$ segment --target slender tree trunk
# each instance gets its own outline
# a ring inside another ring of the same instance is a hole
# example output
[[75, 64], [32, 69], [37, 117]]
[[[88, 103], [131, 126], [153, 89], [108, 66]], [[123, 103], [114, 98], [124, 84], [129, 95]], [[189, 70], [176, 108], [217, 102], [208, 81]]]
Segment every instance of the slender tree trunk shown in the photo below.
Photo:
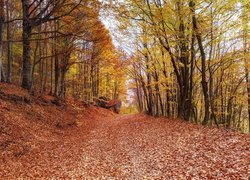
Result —
[[91, 58], [90, 65], [90, 83], [91, 93], [91, 97], [95, 96], [95, 75], [94, 71], [95, 67], [94, 68], [95, 64], [94, 66], [95, 63], [93, 58]]
[[[47, 88], [47, 84], [48, 74], [48, 58], [47, 58], [45, 60], [45, 74], [43, 86], [43, 92], [46, 92]], [[45, 44], [45, 56], [47, 57], [48, 56], [48, 47], [46, 46], [48, 46], [46, 42]]]
[[136, 78], [134, 79], [136, 80], [134, 80], [136, 84], [136, 91], [138, 106], [139, 112], [142, 112], [143, 110], [143, 101], [142, 97], [141, 93], [142, 95], [141, 91], [140, 84]]
[[249, 134], [250, 132], [250, 84], [249, 71], [247, 67], [245, 71], [246, 71], [246, 76], [247, 90], [248, 105], [248, 122], [249, 128], [248, 126], [249, 130]]
[[[153, 109], [153, 96], [151, 84], [151, 76], [150, 72], [147, 72], [147, 83], [148, 97], [148, 102], [149, 102], [148, 106], [149, 104], [148, 109], [148, 114], [152, 115], [154, 114]], [[149, 71], [149, 67], [147, 64], [147, 71]]]
[[211, 15], [210, 13], [211, 18], [211, 22], [210, 37], [210, 48], [208, 62], [209, 79], [209, 97], [211, 109], [211, 119], [214, 119], [214, 121], [217, 127], [219, 126], [217, 122], [217, 118], [215, 114], [214, 99], [214, 83], [213, 74], [213, 70], [211, 66], [211, 61], [213, 57], [214, 43], [213, 21], [213, 10], [211, 7]]
[[97, 76], [96, 74], [97, 78], [96, 83], [96, 95], [98, 98], [99, 94], [99, 90], [100, 82], [99, 83], [100, 77], [100, 73], [99, 64], [99, 60], [98, 60], [96, 69], [97, 73], [96, 71]]
[[66, 98], [65, 97], [66, 90], [65, 92], [66, 88], [65, 83], [66, 69], [65, 65], [62, 65], [65, 67], [62, 67], [61, 72], [61, 76], [60, 91], [60, 98], [62, 99]]
[[189, 120], [190, 119], [189, 115], [190, 117], [191, 106], [188, 105], [190, 104], [189, 101], [190, 101], [189, 96], [189, 83], [190, 79], [188, 63], [189, 57], [187, 41], [188, 39], [185, 33], [185, 29], [186, 29], [183, 18], [183, 3], [182, 1], [178, 1], [176, 5], [177, 7], [179, 22], [180, 22], [179, 29], [179, 44], [178, 44], [180, 51], [180, 57], [179, 59], [180, 61], [183, 65], [183, 67], [180, 67], [180, 73], [182, 82], [182, 86], [178, 87], [181, 89], [180, 100], [180, 104], [179, 106], [182, 113], [182, 115], [185, 120]]
[[37, 41], [36, 44], [33, 57], [33, 62], [31, 75], [32, 83], [32, 87], [34, 83], [34, 77], [35, 69], [37, 62], [36, 63], [37, 56], [37, 52], [39, 44], [39, 41]]
[[[143, 56], [145, 56], [146, 64], [146, 70], [147, 82], [148, 98], [148, 114], [150, 115], [154, 115], [153, 108], [153, 94], [151, 84], [152, 79], [151, 74], [149, 68], [149, 59], [148, 52], [145, 52], [147, 53]], [[147, 46], [146, 42], [145, 44], [144, 42], [144, 48], [147, 49], [148, 49]]]
[[[39, 61], [39, 84], [40, 88], [39, 86], [40, 89], [39, 90], [41, 94], [43, 90], [43, 72], [44, 74], [43, 69], [43, 59], [42, 57], [44, 53], [44, 47], [42, 47], [42, 45], [40, 41], [40, 40], [38, 41], [39, 45], [39, 59], [38, 57]], [[42, 25], [39, 25], [38, 28], [38, 38], [40, 39], [42, 38], [41, 34], [42, 30]], [[46, 32], [46, 29], [45, 30]]]
[[[221, 123], [223, 123], [224, 125], [225, 121], [225, 113], [224, 106], [225, 102], [224, 104], [224, 98], [223, 85], [224, 84], [220, 83], [220, 93], [221, 99], [220, 97], [221, 111]], [[224, 72], [222, 69], [221, 72], [222, 73], [220, 78], [220, 82], [224, 81], [223, 80], [223, 76]]]
[[[89, 67], [88, 63], [88, 59], [85, 59], [84, 66], [84, 73], [83, 71], [84, 76], [84, 80], [83, 84], [84, 90], [84, 100], [87, 104], [89, 100], [88, 95], [88, 90], [89, 86], [88, 82], [89, 78], [89, 74], [88, 65]], [[85, 45], [85, 51], [87, 51], [87, 47]]]
[[195, 36], [193, 31], [191, 39], [191, 52], [190, 69], [190, 79], [189, 84], [190, 82], [189, 87], [189, 107], [191, 107], [187, 110], [188, 116], [189, 117], [193, 118], [192, 117], [193, 114], [194, 117], [194, 113], [192, 114], [194, 107], [193, 102], [193, 80], [194, 70], [195, 54], [194, 44], [195, 42]]
[[[55, 39], [56, 37], [53, 38], [53, 43], [51, 49], [51, 53], [52, 51], [51, 55], [52, 53], [50, 60], [50, 95], [54, 94], [53, 93], [53, 72], [54, 66], [53, 68], [55, 57], [54, 59], [55, 52], [55, 48], [56, 44], [54, 43], [56, 43]], [[51, 25], [53, 23], [52, 21]]]
[[22, 79], [22, 87], [29, 90], [31, 89], [31, 61], [31, 42], [32, 28], [29, 21], [29, 1], [27, 0], [22, 0], [23, 16], [23, 60]]
[[[54, 74], [55, 78], [54, 80], [55, 80], [54, 84], [55, 82], [54, 87], [55, 85], [54, 92], [54, 96], [58, 97], [59, 93], [59, 81], [60, 73], [60, 69], [59, 64], [60, 66], [58, 55], [59, 51], [58, 50], [58, 40], [56, 36], [57, 36], [57, 34], [55, 31], [55, 50], [54, 48], [55, 54], [54, 63], [55, 73], [54, 71], [55, 75]], [[55, 30], [58, 30], [59, 28], [59, 22], [57, 21], [55, 21]]]
[[[249, 36], [249, 27], [248, 25], [249, 19], [248, 19], [246, 6], [247, 5], [243, 6], [242, 14], [242, 18], [243, 34], [243, 41], [244, 55], [245, 71], [246, 79], [247, 89], [248, 107], [248, 129], [250, 134], [250, 85], [249, 68], [249, 59], [247, 59], [247, 54], [250, 53], [249, 50], [249, 44], [250, 42], [248, 41], [250, 37]], [[247, 1], [242, 1], [245, 2]]]
[[4, 20], [5, 22], [4, 15], [4, 0], [0, 0], [0, 81], [3, 81], [3, 75], [2, 77], [3, 71], [3, 41], [4, 25]]
[[142, 104], [145, 104], [145, 109], [147, 113], [149, 110], [149, 105], [150, 107], [149, 102], [148, 93], [146, 87], [146, 83], [144, 81], [141, 70], [141, 64], [139, 64], [139, 70], [138, 68], [139, 74], [138, 72], [140, 80], [139, 83], [140, 81], [141, 85], [144, 95], [144, 103]]
[[202, 68], [201, 67], [202, 75], [202, 87], [204, 99], [205, 107], [205, 114], [204, 119], [202, 124], [206, 125], [208, 123], [209, 117], [209, 102], [208, 89], [208, 85], [206, 77], [206, 57], [204, 47], [203, 47], [201, 34], [199, 31], [197, 21], [195, 14], [195, 5], [194, 1], [191, 0], [189, 4], [192, 14], [193, 27], [195, 32], [198, 43], [198, 46], [201, 54], [201, 58]]
[[[165, 82], [166, 86], [166, 112], [163, 114], [169, 117], [171, 113], [170, 106], [171, 102], [170, 104], [170, 87], [168, 82], [167, 81], [168, 77], [167, 73], [166, 64], [163, 60], [163, 68], [164, 66], [163, 70], [163, 74], [166, 80], [166, 84]], [[164, 53], [162, 49], [162, 57], [164, 57]]]
[[[154, 72], [154, 76], [156, 83], [155, 81], [156, 85], [155, 83], [156, 98], [157, 102], [156, 101], [157, 105], [157, 108], [159, 103], [161, 112], [160, 114], [163, 116], [164, 114], [164, 106], [162, 101], [161, 92], [160, 94], [159, 79], [159, 75], [158, 75], [156, 67], [154, 63], [153, 62]], [[157, 112], [158, 114], [160, 113], [159, 112]]]
[[[10, 24], [8, 21], [7, 26], [7, 79], [6, 79], [9, 84], [11, 82], [12, 72], [12, 41], [11, 43], [12, 38]], [[9, 3], [11, 2], [7, 2], [6, 5], [6, 7], [7, 21], [11, 20], [10, 19], [10, 14]]]
[[[59, 94], [59, 78], [60, 74], [59, 63], [58, 55], [55, 55], [55, 60], [54, 64], [55, 72], [55, 83], [54, 87], [55, 85], [54, 94], [57, 98]], [[54, 52], [57, 53], [57, 50]]]

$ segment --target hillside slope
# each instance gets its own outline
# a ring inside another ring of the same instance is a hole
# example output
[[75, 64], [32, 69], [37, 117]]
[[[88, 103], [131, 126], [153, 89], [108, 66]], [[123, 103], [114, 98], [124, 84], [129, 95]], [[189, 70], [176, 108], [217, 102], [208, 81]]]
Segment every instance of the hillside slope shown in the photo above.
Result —
[[33, 97], [18, 87], [0, 84], [0, 178], [7, 178], [28, 177], [65, 178], [117, 178], [122, 179], [165, 178], [176, 178], [180, 179], [191, 178], [246, 179], [250, 179], [250, 136], [213, 128], [208, 128], [177, 120], [161, 118], [154, 118], [140, 114], [136, 115], [117, 115], [108, 110], [95, 107], [85, 107], [79, 102], [69, 100], [62, 106], [53, 105], [53, 97]]

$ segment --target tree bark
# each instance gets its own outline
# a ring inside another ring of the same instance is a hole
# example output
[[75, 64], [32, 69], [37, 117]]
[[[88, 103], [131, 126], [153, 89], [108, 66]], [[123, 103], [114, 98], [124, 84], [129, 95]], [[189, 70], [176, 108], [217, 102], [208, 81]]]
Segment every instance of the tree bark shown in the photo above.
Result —
[[[6, 79], [9, 84], [11, 82], [12, 74], [12, 41], [11, 43], [12, 38], [10, 24], [10, 22], [8, 22], [7, 25], [7, 79]], [[11, 2], [8, 2], [6, 3], [6, 7], [7, 21], [11, 20], [10, 19], [10, 12], [9, 3]]]
[[149, 64], [148, 57], [144, 57], [146, 58], [146, 63], [147, 63], [146, 67], [147, 73], [146, 71], [147, 76], [146, 74], [147, 78], [147, 82], [148, 98], [148, 114], [150, 115], [154, 115], [153, 108], [153, 97], [151, 83], [151, 75], [149, 71], [149, 67], [148, 62]]
[[27, 0], [22, 0], [23, 16], [23, 60], [22, 79], [22, 87], [29, 90], [31, 89], [32, 82], [31, 81], [31, 56], [31, 44], [30, 39], [31, 41], [32, 26], [30, 25], [29, 18], [29, 1]]
[[194, 1], [191, 0], [189, 4], [192, 14], [192, 18], [193, 28], [195, 32], [196, 38], [198, 42], [198, 46], [201, 54], [201, 60], [202, 66], [201, 70], [202, 76], [202, 83], [201, 81], [203, 93], [205, 106], [205, 112], [204, 119], [202, 123], [202, 124], [206, 125], [208, 123], [209, 117], [209, 100], [208, 89], [208, 85], [206, 77], [206, 57], [204, 47], [203, 47], [201, 34], [199, 31], [197, 21], [195, 14], [195, 5]]
[[250, 134], [250, 85], [249, 68], [249, 63], [247, 59], [247, 55], [249, 52], [249, 43], [248, 38], [249, 40], [249, 34], [248, 17], [247, 10], [245, 6], [243, 6], [242, 14], [242, 18], [243, 34], [243, 41], [244, 55], [245, 71], [247, 91], [248, 107], [248, 130]]
[[0, 81], [3, 81], [3, 75], [2, 77], [3, 71], [3, 41], [4, 25], [4, 20], [5, 22], [4, 15], [4, 0], [0, 0]]
[[[60, 65], [58, 55], [59, 52], [58, 49], [58, 40], [56, 36], [57, 36], [57, 34], [55, 31], [54, 45], [55, 43], [54, 48], [55, 57], [54, 60], [54, 66], [55, 70], [54, 74], [55, 78], [54, 81], [55, 79], [54, 85], [55, 89], [54, 87], [54, 96], [58, 97], [59, 95], [59, 82], [60, 72], [59, 63]], [[55, 21], [55, 30], [56, 32], [59, 28], [59, 22], [57, 21]]]

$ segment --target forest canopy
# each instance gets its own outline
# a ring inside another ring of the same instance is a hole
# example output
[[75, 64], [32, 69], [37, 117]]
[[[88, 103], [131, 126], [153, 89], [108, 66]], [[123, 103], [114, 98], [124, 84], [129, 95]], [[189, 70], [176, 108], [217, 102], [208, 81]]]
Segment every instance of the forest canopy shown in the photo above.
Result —
[[114, 15], [119, 19], [119, 28], [125, 38], [134, 40], [127, 49], [131, 53], [130, 76], [137, 106], [140, 111], [144, 111], [151, 115], [158, 116], [176, 117], [198, 123], [229, 127], [237, 130], [246, 131], [250, 128], [250, 86], [249, 82], [250, 54], [250, 8], [248, 0], [213, 0], [209, 1], [193, 0], [130, 0], [126, 1], [112, 1], [113, 11]]
[[93, 0], [45, 0], [32, 0], [12, 1], [0, 0], [1, 21], [0, 58], [0, 80], [7, 82], [17, 83], [29, 91], [43, 94], [48, 93], [62, 99], [65, 98], [66, 94], [74, 96], [76, 98], [82, 98], [87, 102], [91, 102], [94, 98], [102, 95], [111, 98], [117, 97], [119, 93], [124, 91], [121, 85], [126, 80], [123, 78], [123, 66], [120, 60], [122, 55], [114, 46], [109, 32], [100, 20], [99, 13], [101, 6], [100, 2]]

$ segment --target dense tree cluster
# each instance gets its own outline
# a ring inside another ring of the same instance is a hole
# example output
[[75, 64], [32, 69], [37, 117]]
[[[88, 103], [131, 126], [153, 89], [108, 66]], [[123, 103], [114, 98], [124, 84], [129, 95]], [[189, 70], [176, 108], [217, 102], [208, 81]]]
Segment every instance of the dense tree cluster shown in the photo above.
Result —
[[[109, 99], [117, 99], [120, 94], [126, 94], [127, 85], [132, 87], [139, 111], [143, 111], [155, 116], [177, 117], [198, 123], [216, 125], [243, 131], [250, 129], [250, 82], [249, 71], [250, 43], [249, 28], [250, 8], [247, 0], [213, 0], [209, 1], [197, 0], [129, 0], [125, 1], [71, 0], [28, 0], [14, 1], [0, 0], [0, 81], [17, 83], [31, 92], [49, 93], [62, 100], [68, 93], [76, 98], [81, 98], [88, 103], [99, 97], [104, 96]], [[113, 44], [111, 36], [101, 20], [100, 14], [106, 18], [105, 12], [115, 14], [120, 31], [114, 32], [118, 35], [128, 36], [129, 44], [121, 44], [122, 51], [118, 51]], [[128, 61], [123, 61], [124, 57], [129, 57], [130, 61], [129, 76], [130, 81], [126, 81], [125, 67]], [[134, 111], [133, 105], [129, 111]], [[125, 54], [126, 49], [131, 52]]]
[[119, 85], [125, 81], [123, 77], [122, 65], [120, 59], [121, 54], [114, 48], [109, 32], [99, 19], [100, 3], [94, 0], [26, 0], [16, 1], [0, 0], [0, 80], [9, 83], [17, 83], [31, 92], [48, 93], [62, 99], [68, 94], [72, 95], [76, 98], [82, 98], [87, 102], [91, 102], [95, 98], [103, 95], [110, 98], [117, 97], [122, 90]]
[[139, 111], [145, 111], [151, 115], [162, 115], [170, 117], [178, 117], [200, 123], [207, 124], [221, 125], [239, 130], [245, 131], [249, 129], [250, 109], [249, 58], [250, 49], [249, 24], [250, 10], [248, 1], [244, 0], [227, 1], [217, 0], [206, 1], [196, 0], [129, 0], [122, 2], [118, 1], [113, 3], [114, 11], [121, 20], [120, 27], [124, 32], [129, 32], [135, 36], [133, 56], [130, 75], [134, 80], [134, 91], [136, 95]]

